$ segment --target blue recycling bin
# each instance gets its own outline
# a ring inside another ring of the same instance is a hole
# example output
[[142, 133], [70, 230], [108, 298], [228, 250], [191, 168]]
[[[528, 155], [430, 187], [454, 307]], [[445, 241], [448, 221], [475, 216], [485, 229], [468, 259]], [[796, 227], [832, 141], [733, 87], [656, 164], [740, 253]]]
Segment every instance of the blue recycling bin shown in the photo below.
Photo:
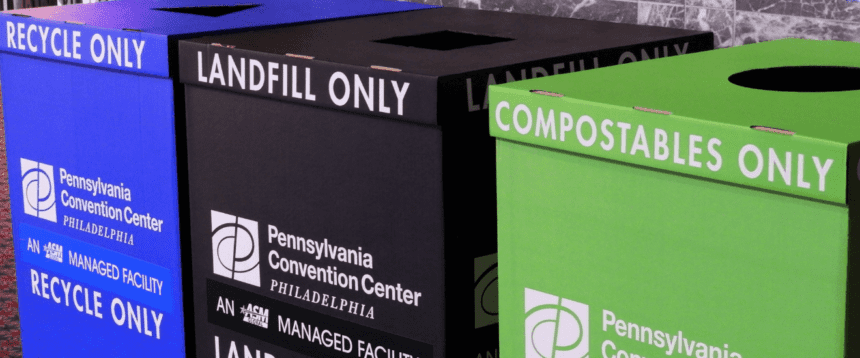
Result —
[[193, 36], [280, 25], [430, 8], [424, 5], [376, 0], [255, 0], [247, 5], [224, 1], [176, 0], [172, 1], [130, 0], [91, 4], [9, 11], [0, 15], [4, 28], [0, 56], [0, 81], [2, 87], [23, 352], [28, 357], [193, 357], [192, 324], [184, 312], [190, 312], [190, 256], [185, 235], [188, 209], [183, 88], [177, 80], [177, 40]]

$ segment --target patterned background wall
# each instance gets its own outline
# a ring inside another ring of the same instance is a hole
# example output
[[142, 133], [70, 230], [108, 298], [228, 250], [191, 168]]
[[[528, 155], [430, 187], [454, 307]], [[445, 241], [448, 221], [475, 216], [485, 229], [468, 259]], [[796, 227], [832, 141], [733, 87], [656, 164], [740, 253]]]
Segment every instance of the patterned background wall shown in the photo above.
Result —
[[8, 10], [28, 8], [54, 6], [60, 5], [83, 4], [92, 3], [102, 1], [111, 1], [109, 0], [3, 0], [3, 11]]
[[710, 31], [715, 32], [715, 46], [722, 48], [789, 37], [860, 42], [860, 1], [835, 0], [533, 0], [409, 0], [415, 2], [457, 7], [605, 21]]

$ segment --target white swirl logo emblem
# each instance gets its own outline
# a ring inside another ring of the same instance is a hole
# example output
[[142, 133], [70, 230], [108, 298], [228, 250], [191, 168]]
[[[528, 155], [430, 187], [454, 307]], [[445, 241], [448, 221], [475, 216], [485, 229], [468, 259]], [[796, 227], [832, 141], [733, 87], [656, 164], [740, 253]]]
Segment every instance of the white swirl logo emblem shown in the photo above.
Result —
[[22, 177], [24, 202], [24, 213], [56, 223], [55, 190], [53, 176], [53, 166], [21, 158]]
[[258, 233], [258, 222], [211, 210], [212, 230], [213, 267], [215, 274], [255, 286], [260, 287], [259, 246]]
[[581, 358], [588, 356], [589, 346], [588, 323], [588, 306], [584, 304], [531, 289], [525, 288], [525, 324], [526, 358]]

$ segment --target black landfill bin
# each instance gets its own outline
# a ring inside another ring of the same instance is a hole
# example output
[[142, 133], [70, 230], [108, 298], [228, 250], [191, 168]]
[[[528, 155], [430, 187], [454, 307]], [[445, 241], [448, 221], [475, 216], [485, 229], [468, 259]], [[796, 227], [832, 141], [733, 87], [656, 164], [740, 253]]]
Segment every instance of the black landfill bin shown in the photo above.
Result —
[[454, 8], [433, 9], [198, 38], [180, 42], [180, 77], [186, 88], [196, 343], [201, 356], [227, 356], [247, 350], [280, 357], [498, 357], [495, 164], [494, 141], [488, 134], [487, 85], [713, 49], [713, 33], [655, 27]]

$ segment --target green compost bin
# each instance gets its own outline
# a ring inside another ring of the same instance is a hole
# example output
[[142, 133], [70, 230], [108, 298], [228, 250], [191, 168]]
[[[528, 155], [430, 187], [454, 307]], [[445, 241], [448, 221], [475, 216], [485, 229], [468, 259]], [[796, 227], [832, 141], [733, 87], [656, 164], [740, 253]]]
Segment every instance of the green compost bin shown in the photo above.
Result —
[[787, 39], [695, 54], [491, 86], [489, 130], [496, 139], [498, 204], [501, 354], [507, 356], [569, 358], [591, 357], [616, 358], [688, 357], [706, 358], [857, 357], [856, 338], [857, 276], [860, 182], [860, 110], [860, 43]]

